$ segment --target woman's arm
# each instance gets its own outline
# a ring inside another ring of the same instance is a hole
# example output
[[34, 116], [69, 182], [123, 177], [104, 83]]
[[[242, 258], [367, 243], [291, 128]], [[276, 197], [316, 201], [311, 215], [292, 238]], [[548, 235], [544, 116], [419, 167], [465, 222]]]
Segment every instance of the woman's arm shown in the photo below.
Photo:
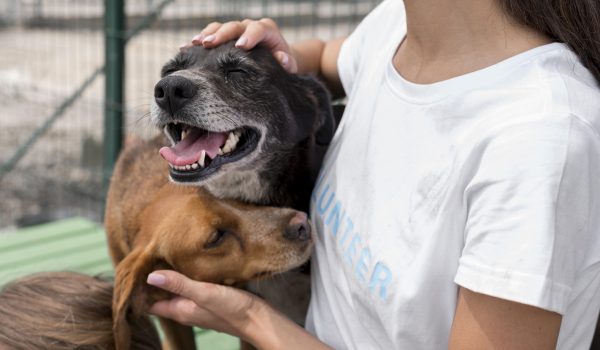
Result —
[[148, 283], [176, 294], [176, 298], [157, 302], [151, 307], [150, 312], [155, 315], [172, 319], [182, 324], [213, 329], [236, 336], [250, 343], [260, 349], [331, 349], [256, 296], [241, 290], [230, 287], [209, 283], [193, 281], [175, 271], [156, 271], [148, 276]]
[[237, 38], [236, 46], [248, 50], [259, 44], [270, 49], [274, 56], [286, 70], [292, 73], [317, 74], [324, 80], [334, 97], [342, 97], [344, 93], [337, 69], [337, 60], [344, 37], [328, 41], [316, 39], [298, 42], [290, 46], [283, 37], [277, 25], [273, 20], [267, 18], [259, 20], [232, 21], [223, 24], [217, 22], [211, 23], [192, 39], [193, 45], [202, 45], [207, 48], [211, 48]]
[[334, 98], [344, 97], [344, 92], [337, 68], [337, 61], [341, 47], [346, 37], [339, 38], [325, 42], [317, 39], [299, 42], [292, 45], [291, 49], [292, 55], [298, 63], [298, 72], [305, 73], [311, 73], [319, 75], [327, 85]]
[[451, 331], [449, 346], [449, 350], [480, 350], [491, 349], [532, 350], [555, 349], [561, 322], [561, 315], [535, 307], [505, 300], [474, 292], [461, 287], [459, 291], [458, 303]]

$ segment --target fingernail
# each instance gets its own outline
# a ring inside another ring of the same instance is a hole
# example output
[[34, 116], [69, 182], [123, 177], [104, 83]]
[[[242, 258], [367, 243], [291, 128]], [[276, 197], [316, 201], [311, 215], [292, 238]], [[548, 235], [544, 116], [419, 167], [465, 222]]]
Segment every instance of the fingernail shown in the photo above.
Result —
[[237, 41], [235, 45], [237, 47], [241, 47], [246, 45], [248, 41], [248, 39], [246, 37], [242, 36]]
[[179, 47], [179, 50], [181, 51], [185, 51], [184, 50], [189, 48], [190, 47], [192, 46], [188, 43], [183, 43], [185, 44], [181, 44]]
[[215, 35], [210, 35], [208, 36], [202, 40], [202, 43], [209, 43], [215, 40]]
[[281, 56], [281, 63], [283, 66], [287, 66], [289, 62], [289, 58], [288, 54], [284, 53], [282, 53]]
[[156, 273], [152, 273], [148, 275], [147, 279], [147, 283], [151, 285], [158, 286], [164, 285], [166, 281], [166, 277], [163, 275]]
[[200, 34], [199, 34], [192, 38], [192, 43], [197, 45], [202, 43], [203, 38], [204, 40], [204, 35]]

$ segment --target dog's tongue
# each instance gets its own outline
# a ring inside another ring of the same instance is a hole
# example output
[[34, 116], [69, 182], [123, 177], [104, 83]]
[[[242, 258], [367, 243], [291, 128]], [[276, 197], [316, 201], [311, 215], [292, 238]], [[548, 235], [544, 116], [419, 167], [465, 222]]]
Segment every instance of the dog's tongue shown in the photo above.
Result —
[[202, 150], [205, 150], [207, 155], [212, 159], [213, 159], [217, 156], [219, 148], [224, 144], [228, 136], [228, 133], [214, 133], [208, 132], [198, 129], [192, 129], [185, 137], [182, 141], [171, 147], [162, 147], [159, 152], [161, 156], [171, 164], [177, 166], [183, 166], [197, 162], [200, 158]]

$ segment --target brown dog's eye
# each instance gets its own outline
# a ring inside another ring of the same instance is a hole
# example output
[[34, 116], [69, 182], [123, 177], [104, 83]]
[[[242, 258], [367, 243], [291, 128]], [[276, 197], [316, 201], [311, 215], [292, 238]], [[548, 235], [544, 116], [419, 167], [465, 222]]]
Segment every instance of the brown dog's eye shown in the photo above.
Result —
[[207, 249], [214, 248], [218, 246], [223, 243], [224, 239], [227, 234], [227, 231], [219, 229], [218, 228], [211, 236], [208, 241], [204, 244], [204, 248]]

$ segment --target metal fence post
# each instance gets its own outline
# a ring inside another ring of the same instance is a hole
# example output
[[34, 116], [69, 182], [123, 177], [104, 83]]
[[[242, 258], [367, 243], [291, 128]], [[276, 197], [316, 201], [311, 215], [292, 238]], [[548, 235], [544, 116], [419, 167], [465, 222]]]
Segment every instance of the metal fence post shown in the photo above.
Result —
[[103, 178], [104, 188], [107, 189], [114, 166], [123, 142], [123, 123], [124, 79], [125, 49], [125, 21], [124, 0], [105, 0], [105, 14], [104, 18], [105, 26], [105, 80], [104, 141], [104, 157]]

